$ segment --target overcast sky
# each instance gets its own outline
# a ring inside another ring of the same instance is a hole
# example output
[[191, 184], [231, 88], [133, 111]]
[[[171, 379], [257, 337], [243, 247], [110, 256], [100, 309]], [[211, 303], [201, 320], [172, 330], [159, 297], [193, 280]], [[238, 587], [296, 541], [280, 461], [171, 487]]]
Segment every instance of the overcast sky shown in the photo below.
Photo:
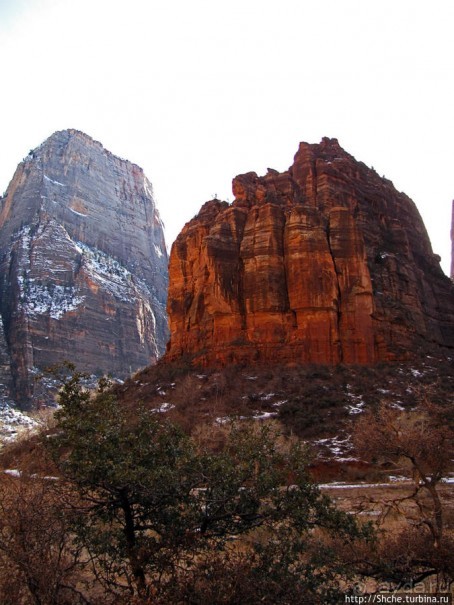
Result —
[[451, 203], [454, 196], [454, 0], [226, 0], [0, 0], [0, 189], [5, 190], [20, 160], [55, 131], [74, 127], [101, 141], [107, 149], [142, 166], [153, 184], [160, 213], [166, 225], [166, 236], [169, 247], [183, 225], [195, 215], [203, 202], [215, 196], [232, 201], [231, 180], [237, 174], [253, 170], [262, 175], [268, 167], [287, 170], [301, 141], [318, 143], [323, 136], [336, 137], [345, 150], [383, 174], [415, 201], [427, 226], [434, 251], [441, 255], [445, 273], [449, 268]]

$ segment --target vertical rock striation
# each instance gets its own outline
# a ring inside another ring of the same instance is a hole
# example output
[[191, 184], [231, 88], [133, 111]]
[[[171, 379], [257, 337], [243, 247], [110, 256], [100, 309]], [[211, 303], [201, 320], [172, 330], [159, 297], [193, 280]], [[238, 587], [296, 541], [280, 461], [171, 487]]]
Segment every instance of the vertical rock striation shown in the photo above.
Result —
[[171, 337], [167, 353], [169, 360], [190, 353], [199, 364], [265, 361], [292, 361], [334, 364], [340, 362], [366, 364], [408, 356], [419, 345], [425, 343], [454, 347], [454, 286], [441, 270], [438, 257], [434, 255], [422, 220], [413, 202], [386, 180], [344, 151], [335, 139], [325, 139], [318, 145], [301, 143], [291, 168], [282, 174], [270, 169], [263, 178], [249, 172], [233, 179], [234, 202], [230, 205], [215, 199], [206, 203], [196, 217], [184, 227], [172, 248], [169, 267], [170, 282], [168, 303]]
[[51, 364], [67, 359], [76, 363], [79, 368], [93, 372], [109, 372], [121, 378], [136, 369], [154, 362], [165, 348], [168, 330], [165, 309], [167, 285], [167, 257], [162, 224], [153, 199], [152, 187], [141, 168], [106, 151], [102, 145], [81, 132], [68, 130], [55, 133], [38, 148], [32, 151], [18, 167], [0, 206], [0, 291], [5, 340], [10, 362], [13, 397], [25, 408], [33, 398], [33, 374]]

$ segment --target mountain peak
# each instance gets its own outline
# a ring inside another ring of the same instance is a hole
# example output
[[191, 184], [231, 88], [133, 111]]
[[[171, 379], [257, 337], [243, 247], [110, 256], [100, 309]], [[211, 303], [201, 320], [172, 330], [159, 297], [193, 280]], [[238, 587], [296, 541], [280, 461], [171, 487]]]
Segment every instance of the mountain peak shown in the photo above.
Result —
[[43, 154], [49, 154], [62, 153], [64, 149], [68, 147], [72, 148], [79, 149], [79, 153], [83, 149], [87, 150], [92, 149], [99, 153], [108, 155], [117, 162], [133, 167], [133, 169], [143, 174], [143, 169], [133, 162], [115, 154], [105, 148], [101, 142], [93, 138], [84, 132], [79, 130], [70, 128], [64, 130], [56, 131], [37, 147], [29, 152], [26, 160], [29, 161], [35, 158], [42, 159]]
[[42, 150], [51, 147], [67, 145], [71, 140], [77, 140], [84, 145], [90, 146], [95, 145], [104, 150], [103, 144], [81, 131], [76, 129], [64, 129], [53, 133], [37, 147], [31, 150], [29, 155], [34, 156], [38, 155]]

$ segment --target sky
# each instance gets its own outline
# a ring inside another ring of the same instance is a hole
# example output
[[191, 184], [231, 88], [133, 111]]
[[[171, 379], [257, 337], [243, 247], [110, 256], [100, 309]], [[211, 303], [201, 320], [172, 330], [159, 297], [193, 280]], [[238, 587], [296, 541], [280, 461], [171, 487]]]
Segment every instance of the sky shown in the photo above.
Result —
[[282, 171], [291, 166], [300, 141], [318, 143], [323, 136], [338, 138], [342, 148], [386, 177], [414, 200], [425, 222], [435, 252], [441, 256], [444, 272], [449, 272], [451, 205], [454, 194], [454, 53], [452, 44], [454, 1], [445, 0], [229, 0], [0, 0], [0, 192], [5, 190], [21, 158], [56, 131], [72, 127], [85, 132], [115, 154], [139, 164], [153, 184], [158, 209], [165, 224], [168, 247], [204, 202], [215, 197], [232, 201], [231, 181], [234, 176], [251, 170], [263, 175], [269, 167]]

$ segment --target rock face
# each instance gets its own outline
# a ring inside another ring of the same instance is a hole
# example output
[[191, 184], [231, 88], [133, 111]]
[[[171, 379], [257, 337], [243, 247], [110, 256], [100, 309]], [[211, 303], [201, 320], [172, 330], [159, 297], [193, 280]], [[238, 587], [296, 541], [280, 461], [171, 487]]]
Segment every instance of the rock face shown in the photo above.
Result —
[[199, 364], [225, 364], [231, 362], [307, 362], [333, 364], [341, 362], [365, 364], [405, 357], [423, 342], [454, 347], [454, 286], [441, 270], [438, 257], [434, 255], [423, 223], [413, 202], [372, 169], [357, 161], [340, 147], [336, 139], [324, 139], [317, 145], [301, 143], [291, 168], [282, 174], [270, 169], [262, 178], [251, 172], [233, 179], [234, 202], [230, 205], [217, 199], [207, 202], [196, 217], [185, 226], [172, 248], [169, 267], [170, 282], [168, 303], [171, 337], [166, 358], [173, 359], [186, 354], [192, 355]]
[[75, 362], [78, 368], [94, 372], [110, 372], [121, 378], [138, 368], [153, 363], [164, 350], [168, 335], [165, 305], [167, 290], [167, 257], [162, 224], [153, 200], [152, 187], [141, 168], [106, 151], [102, 145], [81, 132], [69, 130], [55, 133], [38, 148], [32, 151], [19, 166], [0, 205], [0, 292], [5, 343], [0, 339], [0, 368], [4, 371], [9, 359], [12, 395], [22, 407], [29, 405], [33, 395], [33, 376], [39, 370], [66, 359]]

